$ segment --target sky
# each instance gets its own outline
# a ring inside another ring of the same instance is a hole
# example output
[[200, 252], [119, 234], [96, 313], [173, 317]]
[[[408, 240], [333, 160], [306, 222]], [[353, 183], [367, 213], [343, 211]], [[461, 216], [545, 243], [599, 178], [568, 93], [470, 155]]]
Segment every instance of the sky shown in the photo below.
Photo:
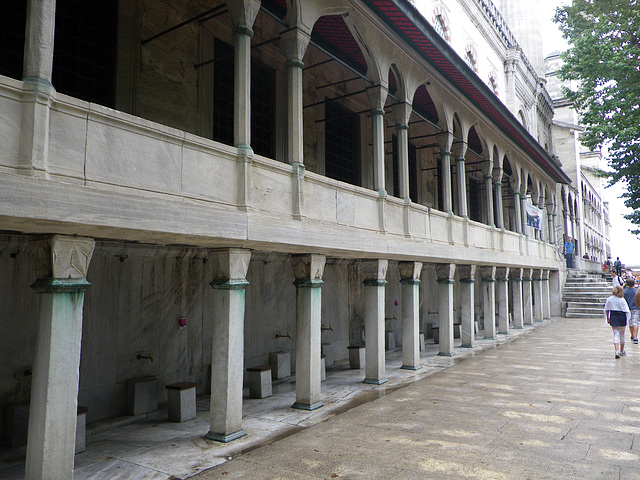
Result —
[[[609, 201], [609, 213], [611, 225], [610, 237], [611, 243], [611, 254], [614, 260], [618, 255], [624, 265], [640, 267], [640, 238], [628, 231], [632, 227], [632, 223], [622, 217], [630, 211], [619, 197], [624, 191], [622, 185], [617, 184], [604, 190], [604, 201]], [[545, 56], [554, 51], [565, 50], [568, 46], [552, 19], [556, 7], [562, 4], [568, 4], [568, 1], [550, 0], [538, 0], [542, 19], [543, 39], [543, 52]]]

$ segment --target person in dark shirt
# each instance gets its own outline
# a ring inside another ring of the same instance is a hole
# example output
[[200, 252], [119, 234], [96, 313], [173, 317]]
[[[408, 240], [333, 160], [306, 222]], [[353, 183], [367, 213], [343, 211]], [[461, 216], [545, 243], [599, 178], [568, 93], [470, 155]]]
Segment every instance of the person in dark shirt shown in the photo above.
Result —
[[635, 305], [634, 300], [637, 292], [637, 288], [635, 288], [635, 277], [630, 277], [625, 281], [626, 287], [624, 293], [624, 297], [629, 307], [631, 313], [629, 323], [629, 328], [632, 340], [634, 344], [638, 344], [638, 333], [640, 318], [640, 309]]

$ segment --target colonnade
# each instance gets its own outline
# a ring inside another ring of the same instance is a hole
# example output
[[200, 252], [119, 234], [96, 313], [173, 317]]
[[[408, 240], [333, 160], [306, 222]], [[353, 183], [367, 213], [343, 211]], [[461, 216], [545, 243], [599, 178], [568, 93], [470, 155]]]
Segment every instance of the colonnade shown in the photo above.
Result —
[[[86, 276], [94, 247], [92, 238], [55, 235], [30, 242], [30, 247], [38, 272], [33, 288], [39, 295], [38, 324], [26, 466], [26, 479], [71, 478], [73, 467], [84, 291], [89, 286]], [[439, 355], [454, 356], [454, 283], [460, 281], [461, 348], [475, 347], [475, 281], [478, 276], [482, 281], [484, 324], [484, 338], [489, 339], [509, 334], [509, 316], [513, 315], [513, 328], [519, 328], [550, 317], [549, 286], [549, 270], [514, 267], [493, 267], [442, 263], [434, 265], [438, 285]], [[211, 386], [210, 430], [206, 438], [227, 443], [246, 434], [242, 427], [242, 397], [244, 362], [244, 327], [246, 278], [252, 251], [244, 249], [228, 249], [216, 253], [218, 269], [211, 284], [214, 293]], [[323, 254], [293, 255], [291, 261], [296, 285], [296, 398], [293, 409], [313, 410], [323, 406], [321, 390], [321, 301], [322, 279], [326, 258]], [[385, 383], [385, 294], [388, 260], [378, 259], [362, 261], [362, 282], [364, 286], [366, 359], [363, 383], [379, 385]], [[421, 368], [419, 346], [420, 324], [419, 297], [423, 263], [411, 261], [398, 262], [402, 295], [402, 369], [417, 370]], [[512, 308], [509, 301], [508, 288], [513, 288]]]

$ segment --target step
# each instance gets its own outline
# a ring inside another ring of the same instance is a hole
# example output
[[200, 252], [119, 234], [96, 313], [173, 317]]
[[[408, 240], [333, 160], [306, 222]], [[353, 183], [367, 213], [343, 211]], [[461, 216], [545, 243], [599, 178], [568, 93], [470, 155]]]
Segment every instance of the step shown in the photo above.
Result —
[[565, 318], [602, 318], [602, 314], [597, 314], [599, 315], [593, 314], [575, 313], [571, 313], [567, 312], [565, 315]]

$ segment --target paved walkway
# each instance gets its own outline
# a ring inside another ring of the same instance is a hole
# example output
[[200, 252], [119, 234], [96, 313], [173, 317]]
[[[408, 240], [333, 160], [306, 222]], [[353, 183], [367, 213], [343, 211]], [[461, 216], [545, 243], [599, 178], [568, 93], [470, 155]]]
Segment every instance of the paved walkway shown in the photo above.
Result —
[[198, 475], [197, 480], [227, 479], [414, 479], [418, 480], [495, 479], [539, 480], [556, 479], [640, 479], [640, 346], [627, 344], [628, 356], [614, 360], [610, 328], [602, 328], [600, 319], [556, 319], [523, 336], [465, 359], [428, 377], [285, 438], [247, 453]]

